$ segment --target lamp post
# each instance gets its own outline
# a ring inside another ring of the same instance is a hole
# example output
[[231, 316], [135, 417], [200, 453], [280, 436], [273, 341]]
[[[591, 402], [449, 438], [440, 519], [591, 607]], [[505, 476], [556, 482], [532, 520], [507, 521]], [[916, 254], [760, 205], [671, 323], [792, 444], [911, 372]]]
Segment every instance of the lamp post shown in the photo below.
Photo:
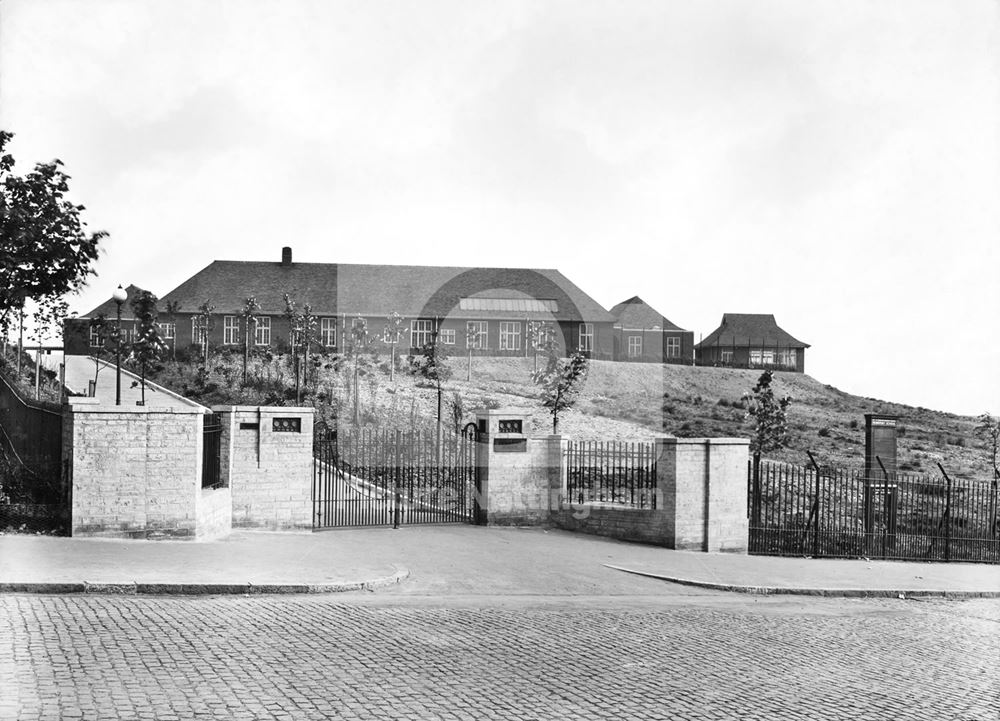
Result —
[[127, 297], [126, 292], [120, 284], [113, 293], [112, 297], [117, 305], [116, 348], [116, 405], [121, 405], [121, 344], [122, 340], [121, 333], [121, 308]]

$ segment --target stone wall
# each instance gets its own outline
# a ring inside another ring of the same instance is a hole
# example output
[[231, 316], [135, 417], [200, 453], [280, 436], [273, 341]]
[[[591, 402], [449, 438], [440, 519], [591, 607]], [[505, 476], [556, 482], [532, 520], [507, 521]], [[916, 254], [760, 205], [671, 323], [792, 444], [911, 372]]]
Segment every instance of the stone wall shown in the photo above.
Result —
[[232, 526], [242, 528], [261, 528], [277, 530], [312, 529], [313, 427], [313, 408], [227, 406], [212, 409], [222, 415], [222, 482], [229, 486], [232, 502]]
[[203, 409], [193, 407], [189, 409], [107, 406], [89, 398], [73, 398], [64, 418], [64, 451], [70, 462], [72, 482], [72, 535], [150, 538], [196, 536], [198, 521], [197, 505], [202, 491], [200, 487]]

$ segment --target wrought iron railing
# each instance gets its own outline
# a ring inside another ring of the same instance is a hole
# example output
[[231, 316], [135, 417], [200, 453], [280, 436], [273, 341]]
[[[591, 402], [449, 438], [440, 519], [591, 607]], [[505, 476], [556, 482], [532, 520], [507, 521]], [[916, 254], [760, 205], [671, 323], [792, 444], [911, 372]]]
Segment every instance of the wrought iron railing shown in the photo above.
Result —
[[998, 493], [997, 480], [951, 479], [944, 471], [937, 477], [878, 471], [866, 477], [864, 471], [838, 468], [802, 467], [762, 459], [756, 484], [753, 463], [748, 464], [748, 510], [751, 553], [766, 555], [852, 557], [1000, 563], [1000, 526], [997, 519]]
[[569, 441], [566, 450], [566, 487], [568, 500], [572, 503], [609, 503], [638, 508], [656, 508], [657, 468], [655, 443], [646, 441], [637, 442], [621, 441]]

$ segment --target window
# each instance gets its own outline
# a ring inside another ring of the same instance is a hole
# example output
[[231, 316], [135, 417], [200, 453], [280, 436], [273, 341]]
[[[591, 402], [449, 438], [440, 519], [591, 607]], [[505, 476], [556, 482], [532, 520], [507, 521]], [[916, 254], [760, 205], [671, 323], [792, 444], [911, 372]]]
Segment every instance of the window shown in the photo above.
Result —
[[162, 339], [167, 340], [171, 340], [175, 338], [176, 330], [176, 323], [158, 323], [159, 331]]
[[519, 298], [493, 298], [475, 297], [473, 298], [460, 298], [459, 303], [459, 309], [467, 311], [499, 311], [522, 312], [549, 312], [554, 313], [558, 312], [558, 305], [557, 301], [549, 299]]
[[434, 337], [434, 321], [425, 319], [411, 320], [411, 346], [415, 348], [420, 348], [432, 342]]
[[501, 321], [499, 325], [499, 350], [520, 350], [521, 346], [521, 323], [518, 321]]
[[191, 318], [192, 324], [192, 343], [202, 345], [205, 343], [207, 332], [205, 318], [197, 315], [196, 315]]
[[751, 350], [749, 356], [751, 365], [760, 365], [762, 362], [762, 350]]
[[466, 347], [469, 349], [485, 349], [488, 347], [487, 343], [488, 321], [468, 321], [466, 331]]
[[762, 361], [764, 365], [774, 365], [774, 351], [762, 351]]
[[320, 318], [320, 341], [323, 346], [332, 347], [336, 346], [336, 340], [337, 318]]
[[795, 367], [797, 364], [797, 353], [795, 349], [790, 349], [781, 352], [780, 356], [782, 365], [789, 367]]
[[223, 344], [232, 345], [239, 343], [239, 318], [236, 316], [224, 316], [223, 323]]
[[255, 324], [255, 344], [265, 346], [270, 345], [271, 339], [271, 318], [267, 316], [257, 316]]
[[720, 353], [720, 361], [723, 363], [733, 363], [733, 350], [722, 350]]
[[627, 340], [628, 342], [627, 352], [629, 357], [637, 357], [642, 355], [642, 336], [630, 335]]
[[679, 358], [681, 354], [681, 345], [680, 338], [675, 336], [665, 338], [665, 356], [671, 358]]
[[439, 332], [439, 337], [442, 343], [446, 345], [455, 345], [456, 333], [455, 329], [441, 329]]
[[551, 342], [555, 343], [555, 330], [552, 323], [544, 322], [537, 325], [534, 337], [534, 350], [540, 350], [544, 349], [547, 343]]
[[579, 351], [593, 351], [593, 324], [589, 323], [581, 323], [579, 327]]
[[95, 325], [91, 325], [89, 329], [89, 345], [92, 347], [98, 347], [103, 346], [104, 334], [99, 327]]

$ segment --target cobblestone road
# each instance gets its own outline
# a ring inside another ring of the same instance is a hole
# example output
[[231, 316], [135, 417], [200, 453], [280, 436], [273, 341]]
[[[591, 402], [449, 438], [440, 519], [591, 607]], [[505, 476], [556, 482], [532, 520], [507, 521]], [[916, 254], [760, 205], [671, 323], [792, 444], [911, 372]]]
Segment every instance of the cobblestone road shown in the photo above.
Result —
[[414, 599], [389, 596], [164, 598], [0, 596], [0, 719], [323, 719], [327, 718], [502, 719], [968, 719], [994, 721], [1000, 717], [1000, 603], [832, 599], [760, 599], [742, 596], [679, 597], [671, 601], [633, 598], [542, 598]]

